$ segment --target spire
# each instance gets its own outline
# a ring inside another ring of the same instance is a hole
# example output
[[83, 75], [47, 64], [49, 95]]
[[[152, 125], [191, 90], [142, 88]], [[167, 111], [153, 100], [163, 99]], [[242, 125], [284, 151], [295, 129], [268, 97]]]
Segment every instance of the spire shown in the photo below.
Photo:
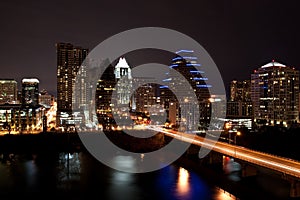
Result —
[[130, 67], [127, 62], [125, 58], [124, 57], [120, 57], [118, 62], [116, 66], [114, 67], [117, 68], [130, 68]]

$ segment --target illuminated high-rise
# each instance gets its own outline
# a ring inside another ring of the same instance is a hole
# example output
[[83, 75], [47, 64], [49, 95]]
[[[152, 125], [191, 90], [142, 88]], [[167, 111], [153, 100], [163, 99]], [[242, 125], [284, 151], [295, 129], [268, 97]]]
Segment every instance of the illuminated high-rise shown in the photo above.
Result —
[[120, 57], [115, 65], [106, 62], [107, 67], [98, 81], [97, 85], [96, 96], [96, 102], [97, 112], [99, 124], [103, 126], [104, 129], [110, 129], [116, 125], [115, 119], [120, 119], [118, 125], [122, 125], [122, 122], [129, 120], [130, 118], [129, 112], [131, 111], [131, 107], [132, 99], [131, 92], [133, 81], [131, 73], [131, 69], [127, 62], [125, 58]]
[[17, 84], [16, 80], [12, 79], [1, 79], [0, 82], [0, 104], [9, 103], [16, 103], [17, 99]]
[[[72, 107], [75, 102], [74, 94], [75, 78], [78, 73], [80, 68], [88, 53], [88, 49], [85, 49], [81, 47], [75, 46], [69, 43], [56, 43], [57, 65], [57, 125], [64, 125], [72, 122], [72, 116], [71, 118], [72, 111]], [[84, 71], [80, 71], [81, 76], [85, 74]]]
[[131, 96], [132, 88], [132, 78], [131, 69], [126, 60], [124, 57], [120, 57], [122, 58], [119, 58], [118, 62], [115, 66], [114, 72], [116, 83], [115, 90], [115, 94], [112, 95], [112, 101], [113, 103], [112, 110], [114, 117], [114, 118], [119, 126], [126, 126], [130, 124], [128, 123], [131, 123], [130, 113], [132, 101], [132, 94]]
[[133, 84], [134, 88], [138, 88], [134, 91], [134, 98], [132, 98], [133, 102], [131, 108], [133, 110], [140, 113], [147, 113], [152, 112], [153, 114], [158, 112], [155, 108], [159, 105], [157, 105], [159, 100], [158, 95], [159, 95], [158, 91], [158, 87], [156, 84], [152, 84], [155, 82], [155, 78], [147, 77], [134, 77], [133, 80]]
[[292, 67], [287, 66], [277, 62], [273, 61], [262, 66], [256, 70], [254, 72], [251, 76], [251, 99], [253, 103], [254, 113], [254, 119], [257, 124], [277, 125], [288, 126], [292, 123], [298, 122], [299, 118], [299, 71]]
[[250, 101], [251, 99], [251, 95], [250, 90], [251, 92], [250, 84], [251, 84], [250, 80], [246, 80], [240, 81], [236, 80], [232, 80], [230, 84], [230, 101]]
[[96, 101], [95, 99], [97, 112], [98, 120], [99, 124], [104, 128], [102, 129], [110, 129], [114, 123], [113, 117], [112, 114], [112, 96], [113, 92], [115, 89], [116, 82], [114, 72], [114, 67], [110, 63], [107, 59], [103, 65], [107, 64], [107, 69], [105, 70], [100, 78], [97, 83], [96, 94]]
[[131, 69], [126, 60], [126, 59], [121, 57], [115, 67], [115, 71], [114, 72], [117, 83], [116, 88], [118, 89], [116, 90], [117, 96], [117, 100], [116, 100], [118, 105], [129, 105], [131, 97], [130, 92], [131, 92], [132, 84], [132, 80]]
[[252, 119], [253, 115], [252, 111], [251, 92], [251, 81], [249, 80], [237, 81], [239, 80], [232, 80], [230, 84], [230, 97], [228, 102], [227, 100], [227, 112], [226, 114], [228, 118], [237, 118], [235, 119], [245, 118]]
[[39, 104], [39, 80], [36, 78], [23, 78], [22, 81], [22, 105], [27, 106], [27, 105], [34, 106], [38, 106]]
[[[198, 128], [203, 128], [207, 127], [210, 122], [211, 110], [211, 105], [209, 101], [210, 97], [209, 88], [213, 86], [206, 84], [207, 78], [203, 70], [198, 70], [201, 65], [198, 61], [198, 58], [194, 54], [194, 50], [180, 50], [176, 52], [176, 56], [172, 60], [172, 62], [170, 66], [170, 70], [165, 79], [163, 80], [166, 84], [160, 87], [161, 92], [161, 100], [164, 106], [167, 111], [169, 120], [176, 119], [176, 124], [181, 123], [180, 127], [182, 127], [186, 130], [194, 130]], [[189, 97], [195, 95], [198, 101], [194, 101]], [[199, 116], [196, 115], [196, 106], [199, 111]], [[180, 103], [178, 97], [178, 94], [182, 100]], [[190, 85], [193, 89], [188, 89]], [[176, 91], [176, 95], [171, 91]], [[177, 116], [169, 116], [172, 114]], [[172, 105], [172, 108], [169, 107]]]

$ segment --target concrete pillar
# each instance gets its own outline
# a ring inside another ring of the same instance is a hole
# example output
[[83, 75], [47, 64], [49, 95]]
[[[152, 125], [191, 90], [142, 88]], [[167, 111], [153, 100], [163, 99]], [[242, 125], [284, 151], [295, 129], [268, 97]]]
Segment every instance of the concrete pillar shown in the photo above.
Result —
[[193, 144], [192, 143], [186, 151], [186, 154], [190, 156], [196, 155], [197, 156], [198, 156], [200, 148], [199, 146]]
[[290, 183], [290, 197], [300, 197], [300, 182], [296, 180], [294, 180], [290, 181], [291, 185]]
[[165, 134], [163, 133], [158, 133], [152, 137], [155, 139], [153, 140], [154, 144], [158, 147], [163, 147], [166, 143], [165, 138]]
[[217, 164], [222, 165], [223, 161], [223, 155], [219, 153], [212, 151], [207, 155], [209, 158], [209, 164]]
[[243, 163], [242, 166], [242, 177], [246, 177], [253, 176], [257, 175], [257, 169], [255, 167], [248, 164]]

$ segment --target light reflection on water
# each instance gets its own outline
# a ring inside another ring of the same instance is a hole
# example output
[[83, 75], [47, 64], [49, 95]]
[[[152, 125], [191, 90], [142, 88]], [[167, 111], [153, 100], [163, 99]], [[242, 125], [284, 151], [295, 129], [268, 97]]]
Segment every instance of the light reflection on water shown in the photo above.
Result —
[[[143, 173], [127, 173], [115, 170], [103, 165], [87, 153], [59, 153], [58, 155], [50, 157], [43, 155], [28, 155], [0, 156], [0, 194], [6, 194], [10, 195], [20, 190], [27, 193], [34, 195], [37, 191], [49, 194], [54, 194], [59, 191], [63, 191], [74, 195], [94, 192], [104, 199], [120, 199], [124, 200], [147, 199], [176, 199], [180, 200], [197, 199], [201, 200], [212, 199], [225, 199], [227, 193], [223, 191], [210, 186], [197, 174], [184, 168], [175, 165], [171, 165], [155, 172]], [[134, 167], [135, 159], [120, 156], [114, 159], [116, 164], [125, 165], [122, 167]], [[141, 161], [148, 158], [141, 156]]]
[[180, 196], [184, 196], [188, 194], [191, 186], [190, 187], [189, 174], [188, 170], [184, 169], [185, 168], [180, 167], [178, 173], [178, 177], [177, 188], [176, 190], [179, 195]]

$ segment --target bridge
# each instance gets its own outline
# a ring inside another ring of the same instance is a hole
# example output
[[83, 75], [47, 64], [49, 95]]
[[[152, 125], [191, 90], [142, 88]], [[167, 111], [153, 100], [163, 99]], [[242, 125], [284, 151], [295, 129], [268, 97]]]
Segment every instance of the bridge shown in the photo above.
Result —
[[299, 161], [274, 155], [269, 154], [253, 150], [239, 146], [230, 144], [223, 142], [217, 141], [199, 136], [194, 134], [190, 134], [169, 129], [165, 129], [160, 127], [154, 126], [147, 126], [147, 128], [154, 131], [161, 132], [170, 137], [186, 142], [202, 147], [210, 149], [214, 151], [251, 164], [269, 169], [281, 174], [282, 178], [288, 180], [291, 184], [291, 188], [290, 193], [291, 197], [300, 197], [300, 163]]

